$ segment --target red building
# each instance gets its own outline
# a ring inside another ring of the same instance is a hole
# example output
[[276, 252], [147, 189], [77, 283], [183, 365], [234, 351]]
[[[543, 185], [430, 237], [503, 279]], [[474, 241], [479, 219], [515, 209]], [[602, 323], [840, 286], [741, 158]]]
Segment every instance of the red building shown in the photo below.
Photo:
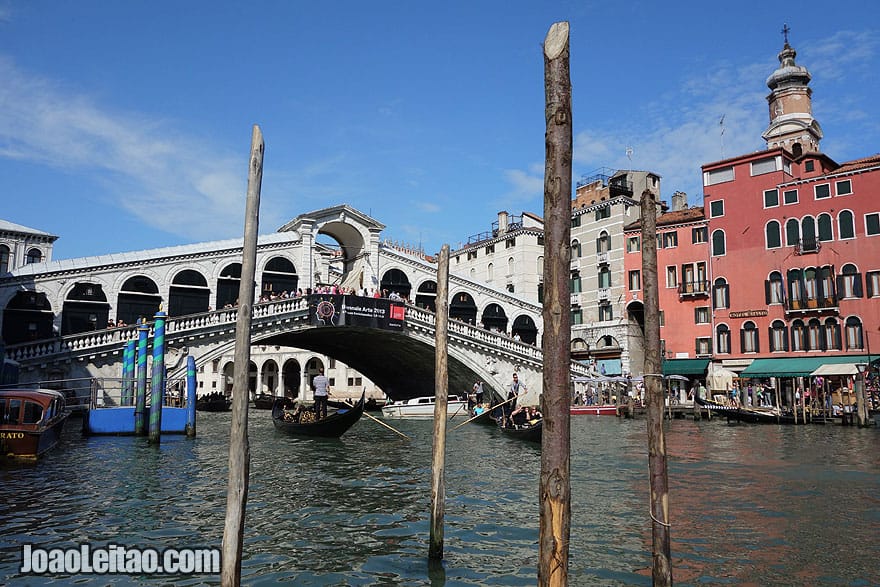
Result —
[[[812, 113], [809, 71], [795, 63], [796, 53], [787, 42], [779, 55], [780, 67], [767, 78], [770, 122], [764, 134], [766, 150], [703, 165], [704, 201], [703, 209], [675, 209], [657, 218], [661, 330], [669, 372], [675, 372], [676, 360], [707, 358], [747, 377], [799, 377], [809, 375], [821, 364], [836, 363], [851, 366], [880, 356], [880, 155], [839, 164], [820, 151], [821, 130]], [[628, 274], [641, 268], [641, 254], [625, 255]], [[628, 239], [638, 234], [639, 226], [628, 226]], [[685, 370], [695, 371], [701, 363], [692, 361]], [[872, 344], [876, 357], [869, 357]]]

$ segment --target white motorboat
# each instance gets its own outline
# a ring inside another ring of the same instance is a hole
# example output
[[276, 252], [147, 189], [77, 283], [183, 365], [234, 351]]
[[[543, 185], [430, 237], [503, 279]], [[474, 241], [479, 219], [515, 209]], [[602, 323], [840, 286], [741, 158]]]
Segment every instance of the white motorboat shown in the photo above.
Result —
[[[419, 397], [402, 400], [387, 404], [382, 407], [383, 416], [391, 418], [433, 418], [435, 407], [435, 396]], [[448, 417], [454, 417], [459, 416], [467, 418], [469, 415], [467, 400], [456, 396], [449, 396], [447, 402], [447, 413]]]

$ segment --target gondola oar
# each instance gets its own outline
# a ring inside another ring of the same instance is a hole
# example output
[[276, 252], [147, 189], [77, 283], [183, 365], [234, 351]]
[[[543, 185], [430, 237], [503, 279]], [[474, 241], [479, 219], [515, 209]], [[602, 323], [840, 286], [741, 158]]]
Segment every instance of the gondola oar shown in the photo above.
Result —
[[369, 418], [391, 430], [403, 437], [409, 439], [409, 437], [377, 418], [371, 415], [365, 411], [363, 414]]
[[[518, 398], [520, 396], [516, 396], [516, 397], [506, 400], [498, 404], [487, 409], [486, 411], [491, 412], [496, 409]], [[476, 419], [480, 417], [482, 413], [469, 419], [454, 427], [453, 430], [455, 430]]]

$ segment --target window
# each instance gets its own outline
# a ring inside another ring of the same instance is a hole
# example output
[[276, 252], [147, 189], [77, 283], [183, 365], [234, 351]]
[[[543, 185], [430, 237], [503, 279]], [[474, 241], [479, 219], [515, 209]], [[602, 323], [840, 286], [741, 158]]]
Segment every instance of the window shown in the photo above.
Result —
[[611, 251], [611, 237], [606, 231], [602, 231], [597, 239], [596, 243], [596, 247], [597, 253], [603, 253]]
[[814, 187], [814, 191], [815, 199], [823, 199], [831, 197], [830, 188], [830, 184], [820, 184], [815, 186]]
[[666, 288], [678, 288], [677, 270], [676, 266], [667, 266], [666, 275]]
[[770, 352], [782, 352], [788, 350], [787, 329], [784, 322], [780, 320], [775, 320], [770, 327]]
[[609, 304], [599, 304], [599, 322], [605, 322], [613, 320], [613, 307]]
[[817, 271], [813, 268], [809, 268], [804, 271], [804, 292], [806, 300], [815, 300], [818, 298], [817, 277]]
[[818, 319], [813, 318], [809, 321], [807, 329], [807, 334], [808, 350], [824, 350], [823, 346], [824, 344], [824, 331]]
[[485, 254], [487, 255], [491, 254], [495, 252], [495, 247], [494, 243], [485, 247]]
[[710, 217], [713, 218], [724, 216], [724, 200], [716, 200], [711, 202], [710, 203]]
[[777, 170], [776, 158], [773, 157], [757, 161], [751, 163], [751, 175], [754, 176], [773, 172]]
[[831, 350], [841, 350], [841, 335], [839, 323], [835, 318], [827, 318], [824, 324], [824, 349]]
[[866, 273], [867, 297], [876, 297], [880, 296], [880, 271], [870, 271]]
[[629, 272], [629, 289], [632, 291], [637, 291], [641, 289], [640, 276], [640, 270], [633, 270]]
[[816, 226], [814, 218], [810, 216], [806, 216], [801, 223], [801, 237], [800, 248], [801, 252], [817, 252], [818, 250], [816, 235]]
[[851, 180], [842, 180], [835, 183], [836, 195], [840, 196], [852, 194]]
[[821, 242], [827, 242], [833, 240], [832, 227], [832, 219], [830, 214], [824, 213], [819, 215], [817, 220], [818, 230], [818, 240]]
[[475, 280], [476, 278], [476, 269], [472, 267], [469, 272], [469, 275], [471, 280]]
[[581, 285], [581, 278], [579, 272], [572, 272], [570, 283], [570, 293], [574, 294], [581, 293], [582, 290]]
[[759, 348], [758, 331], [754, 322], [748, 321], [743, 324], [741, 332], [741, 352], [746, 353], [755, 353], [759, 352]]
[[[538, 246], [543, 246], [544, 244], [544, 236], [543, 234], [539, 234], [536, 238], [536, 242]], [[493, 247], [493, 251], [494, 253], [494, 249]]]
[[781, 228], [779, 222], [775, 220], [771, 220], [765, 227], [765, 232], [766, 240], [765, 245], [767, 249], [781, 248]]
[[575, 259], [581, 257], [581, 247], [579, 241], [573, 240], [571, 247], [571, 259]]
[[706, 324], [710, 322], [710, 315], [708, 307], [695, 307], [695, 324]]
[[797, 246], [800, 239], [800, 224], [796, 218], [789, 218], [786, 222], [786, 246]]
[[605, 288], [611, 288], [611, 270], [607, 267], [603, 267], [598, 274], [598, 286], [600, 289]]
[[837, 279], [837, 284], [838, 294], [844, 298], [862, 298], [861, 277], [855, 265], [851, 264], [846, 264], [841, 268], [841, 273]]
[[712, 351], [711, 350], [711, 337], [701, 337], [695, 339], [695, 349], [696, 355], [701, 356], [710, 355]]
[[854, 238], [854, 221], [852, 212], [843, 209], [838, 215], [838, 232], [840, 240]]
[[764, 208], [777, 207], [779, 204], [779, 194], [777, 189], [770, 190], [764, 190]]
[[875, 236], [880, 235], [880, 213], [874, 213], [865, 215], [865, 232], [866, 236]]
[[805, 327], [802, 320], [799, 319], [792, 322], [791, 331], [791, 351], [801, 351], [805, 350]]
[[814, 171], [815, 166], [814, 163], [816, 163], [812, 160], [807, 160], [804, 165], [805, 171], [810, 172]]
[[726, 251], [725, 233], [721, 230], [715, 230], [712, 235], [712, 256], [720, 256], [725, 255]]
[[611, 207], [607, 205], [596, 209], [595, 214], [595, 220], [598, 221], [604, 219], [611, 218]]
[[38, 263], [42, 261], [42, 253], [39, 249], [33, 248], [27, 251], [25, 262], [28, 264]]
[[487, 267], [487, 281], [493, 281], [494, 277], [494, 265], [493, 263], [489, 263]]
[[0, 274], [7, 273], [10, 269], [10, 249], [5, 245], [0, 245]]
[[717, 326], [716, 331], [716, 345], [717, 353], [722, 354], [730, 354], [730, 331], [727, 325], [722, 324]]
[[692, 244], [706, 243], [708, 240], [708, 229], [705, 227], [698, 227], [692, 229]]
[[582, 216], [578, 215], [577, 216], [573, 216], [571, 220], [571, 228], [575, 228], [581, 226], [581, 217]]
[[732, 166], [705, 172], [704, 175], [704, 185], [708, 186], [735, 180], [734, 168]]
[[725, 278], [717, 278], [714, 283], [713, 288], [713, 304], [716, 309], [722, 309], [729, 308], [729, 286]]
[[779, 304], [783, 303], [784, 293], [784, 287], [782, 275], [778, 272], [772, 272], [765, 284], [765, 302], [768, 304]]
[[668, 248], [677, 247], [678, 243], [677, 232], [668, 232], [663, 234], [663, 248]]
[[516, 246], [516, 239], [514, 238], [510, 238], [505, 241], [505, 248], [512, 248]]
[[636, 236], [632, 237], [627, 237], [627, 252], [632, 253], [640, 251], [640, 237]]
[[861, 321], [855, 317], [848, 317], [845, 322], [847, 350], [859, 350], [863, 349], [863, 334]]
[[794, 190], [788, 190], [783, 193], [783, 200], [786, 205], [798, 203], [798, 192], [795, 188]]
[[583, 324], [583, 313], [581, 308], [573, 308], [571, 312], [571, 325], [579, 325]]
[[467, 251], [467, 260], [469, 261], [477, 258], [478, 254], [477, 255], [477, 250]]
[[507, 265], [508, 265], [507, 269], [508, 271], [507, 275], [510, 276], [514, 276], [515, 262], [513, 256], [508, 259]]

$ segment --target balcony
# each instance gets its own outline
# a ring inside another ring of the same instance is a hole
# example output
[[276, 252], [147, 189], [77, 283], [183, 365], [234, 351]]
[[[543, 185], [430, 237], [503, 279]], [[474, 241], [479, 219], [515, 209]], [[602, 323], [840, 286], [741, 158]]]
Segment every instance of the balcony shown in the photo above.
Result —
[[609, 301], [611, 297], [611, 292], [610, 288], [600, 288], [598, 291], [598, 299], [601, 303], [601, 301]]
[[608, 265], [610, 260], [610, 253], [606, 251], [607, 252], [597, 252], [597, 261], [598, 265]]
[[580, 294], [579, 292], [577, 293], [571, 293], [570, 296], [570, 305], [575, 306], [576, 306], [580, 305]]
[[581, 264], [580, 263], [580, 258], [578, 257], [572, 257], [570, 261], [570, 267], [572, 270], [576, 270], [580, 269]]
[[822, 244], [815, 238], [811, 238], [809, 239], [799, 239], [795, 249], [795, 254], [799, 255], [819, 253]]
[[837, 312], [839, 308], [837, 297], [834, 295], [829, 295], [821, 297], [786, 299], [784, 306], [787, 314], [802, 314], [826, 312]]
[[699, 280], [695, 281], [688, 281], [680, 283], [678, 287], [678, 291], [680, 298], [708, 297], [710, 290], [710, 285], [708, 280]]

